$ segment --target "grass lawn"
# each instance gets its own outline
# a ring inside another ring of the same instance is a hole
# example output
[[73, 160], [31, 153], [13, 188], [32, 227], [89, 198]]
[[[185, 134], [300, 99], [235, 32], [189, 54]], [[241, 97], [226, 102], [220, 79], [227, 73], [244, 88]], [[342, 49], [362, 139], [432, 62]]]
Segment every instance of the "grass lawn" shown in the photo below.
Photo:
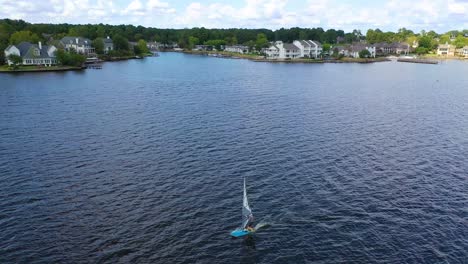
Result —
[[0, 72], [35, 72], [56, 71], [77, 70], [83, 69], [81, 67], [65, 66], [52, 66], [48, 67], [40, 66], [25, 66], [21, 65], [16, 69], [12, 69], [7, 65], [3, 65], [1, 66], [0, 67]]

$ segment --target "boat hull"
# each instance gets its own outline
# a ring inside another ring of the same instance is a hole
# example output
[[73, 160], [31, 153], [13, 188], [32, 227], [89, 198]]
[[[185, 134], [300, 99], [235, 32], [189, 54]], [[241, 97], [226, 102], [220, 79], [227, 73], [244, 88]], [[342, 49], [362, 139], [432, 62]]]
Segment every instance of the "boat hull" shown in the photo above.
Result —
[[231, 236], [236, 237], [241, 237], [252, 234], [253, 232], [248, 231], [239, 229], [235, 230], [231, 232]]

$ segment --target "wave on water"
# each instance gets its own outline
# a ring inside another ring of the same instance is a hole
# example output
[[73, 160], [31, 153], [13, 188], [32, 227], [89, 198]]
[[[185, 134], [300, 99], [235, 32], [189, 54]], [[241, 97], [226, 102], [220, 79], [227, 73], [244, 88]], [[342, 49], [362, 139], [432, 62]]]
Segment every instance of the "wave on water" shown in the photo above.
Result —
[[272, 225], [270, 224], [272, 223], [264, 222], [260, 222], [255, 226], [255, 230], [258, 231], [259, 229], [266, 228]]

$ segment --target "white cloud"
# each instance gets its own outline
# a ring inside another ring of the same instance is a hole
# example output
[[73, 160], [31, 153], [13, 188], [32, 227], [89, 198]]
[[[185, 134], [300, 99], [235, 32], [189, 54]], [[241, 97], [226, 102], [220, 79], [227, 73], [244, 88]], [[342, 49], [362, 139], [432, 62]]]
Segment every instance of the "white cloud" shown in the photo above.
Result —
[[326, 0], [244, 0], [240, 3], [212, 2], [208, 4], [189, 0], [185, 3], [176, 5], [169, 0], [129, 0], [123, 4], [119, 1], [107, 0], [44, 0], [40, 1], [26, 0], [0, 0], [0, 17], [6, 18], [23, 19], [29, 22], [104, 23], [116, 24], [129, 23], [157, 27], [170, 27], [174, 28], [202, 26], [210, 28], [219, 27], [277, 28], [284, 27], [317, 27], [342, 29], [349, 31], [356, 29], [380, 28], [384, 30], [395, 30], [402, 26], [417, 31], [424, 29], [434, 29], [439, 32], [451, 29], [466, 29], [468, 24], [468, 0], [401, 0], [375, 1], [370, 5], [363, 1], [358, 3], [349, 1]]

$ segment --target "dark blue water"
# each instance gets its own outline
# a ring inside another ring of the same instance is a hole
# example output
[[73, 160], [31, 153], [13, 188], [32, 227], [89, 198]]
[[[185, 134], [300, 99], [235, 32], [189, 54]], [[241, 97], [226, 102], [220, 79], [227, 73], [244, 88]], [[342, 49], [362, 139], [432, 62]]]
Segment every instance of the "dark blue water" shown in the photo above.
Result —
[[[104, 69], [81, 72], [0, 75], [0, 263], [421, 263], [468, 263], [468, 63], [455, 61], [434, 65], [425, 65], [390, 62], [366, 65], [354, 64], [269, 64], [167, 53], [157, 58], [104, 64]], [[229, 235], [241, 222], [242, 179], [246, 176], [250, 201], [257, 222], [268, 224], [251, 239], [232, 239]]]

